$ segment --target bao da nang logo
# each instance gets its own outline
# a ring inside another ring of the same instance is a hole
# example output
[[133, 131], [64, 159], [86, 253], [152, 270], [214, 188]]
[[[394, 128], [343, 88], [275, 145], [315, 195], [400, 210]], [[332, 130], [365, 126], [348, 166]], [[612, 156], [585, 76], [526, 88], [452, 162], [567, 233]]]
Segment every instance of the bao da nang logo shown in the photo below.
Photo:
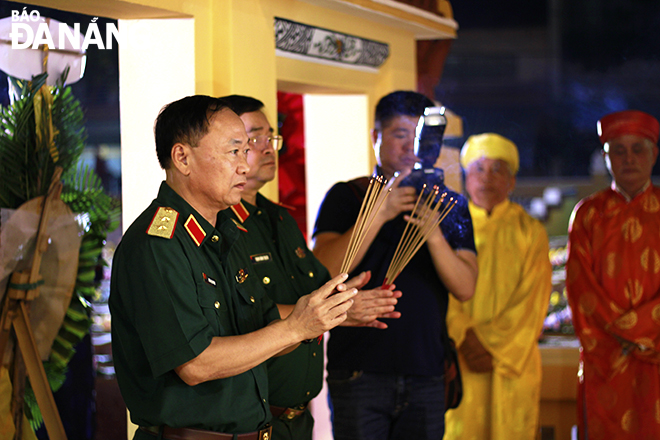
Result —
[[[4, 32], [0, 30], [3, 37], [7, 35], [11, 44], [11, 49], [29, 49], [68, 50], [85, 51], [91, 46], [95, 46], [99, 49], [112, 49], [114, 44], [120, 45], [122, 39], [116, 24], [112, 23], [106, 23], [101, 27], [97, 22], [98, 18], [94, 17], [87, 26], [86, 31], [82, 35], [80, 23], [74, 23], [72, 27], [53, 19], [41, 17], [38, 10], [27, 11], [25, 7], [22, 11], [12, 10], [11, 16], [0, 21], [0, 28], [5, 28]], [[7, 24], [10, 28], [9, 32], [5, 34]]]
[[[64, 79], [68, 85], [81, 79], [85, 70], [87, 49], [94, 47], [103, 50], [116, 48], [124, 41], [115, 23], [99, 23], [95, 16], [87, 23], [75, 23], [71, 26], [53, 19], [41, 16], [38, 10], [28, 10], [24, 7], [23, 10], [12, 10], [12, 16], [0, 19], [0, 70], [15, 78], [29, 80], [40, 73], [48, 73], [47, 84], [52, 86]], [[66, 78], [62, 77], [66, 72]]]

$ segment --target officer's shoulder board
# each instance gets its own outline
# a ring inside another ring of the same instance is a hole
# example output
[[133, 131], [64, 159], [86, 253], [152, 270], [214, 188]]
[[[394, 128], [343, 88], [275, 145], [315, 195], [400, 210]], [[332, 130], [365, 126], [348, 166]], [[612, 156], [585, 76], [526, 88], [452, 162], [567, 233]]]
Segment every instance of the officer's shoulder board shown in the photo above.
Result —
[[154, 216], [147, 230], [148, 235], [156, 236], [168, 239], [171, 239], [174, 233], [178, 219], [179, 213], [170, 207], [159, 207]]

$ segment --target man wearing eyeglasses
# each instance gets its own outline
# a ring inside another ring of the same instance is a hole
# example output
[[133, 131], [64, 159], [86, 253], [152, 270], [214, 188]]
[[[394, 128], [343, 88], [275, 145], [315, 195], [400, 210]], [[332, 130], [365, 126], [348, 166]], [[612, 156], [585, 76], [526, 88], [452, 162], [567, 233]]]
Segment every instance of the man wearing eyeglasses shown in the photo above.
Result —
[[[261, 101], [247, 96], [231, 95], [222, 98], [242, 120], [249, 138], [250, 151], [247, 160], [250, 169], [240, 203], [231, 207], [231, 215], [243, 231], [240, 237], [249, 253], [253, 268], [271, 299], [275, 301], [282, 317], [288, 316], [299, 297], [313, 291], [330, 279], [329, 273], [308, 248], [305, 240], [295, 221], [286, 208], [267, 199], [258, 192], [265, 184], [274, 179], [277, 165], [276, 155], [282, 144], [282, 136], [276, 136], [263, 111], [264, 106]], [[319, 393], [322, 387], [324, 355], [322, 341], [303, 344], [291, 353], [268, 361], [269, 399], [272, 413], [273, 439], [312, 440], [313, 418], [308, 407], [309, 401]], [[389, 290], [375, 289], [366, 291], [359, 291], [349, 312], [346, 325], [386, 328], [377, 318], [393, 318], [399, 315], [393, 308], [400, 293]], [[347, 286], [360, 288], [369, 280], [370, 274], [364, 273], [346, 282]]]
[[300, 343], [322, 334], [345, 319], [357, 290], [344, 288], [345, 274], [337, 277], [322, 289], [302, 299], [287, 318], [280, 320], [276, 306], [257, 283], [238, 240], [240, 233], [233, 221], [223, 213], [228, 207], [239, 202], [247, 171], [247, 136], [242, 122], [224, 101], [211, 97], [197, 95], [183, 98], [164, 107], [159, 114], [154, 129], [157, 157], [166, 174], [157, 197], [125, 232], [113, 258], [109, 305], [112, 316], [112, 347], [118, 382], [133, 423], [139, 426], [133, 438], [137, 440], [203, 440], [213, 439], [270, 440], [268, 380], [263, 364], [267, 358], [294, 350]]

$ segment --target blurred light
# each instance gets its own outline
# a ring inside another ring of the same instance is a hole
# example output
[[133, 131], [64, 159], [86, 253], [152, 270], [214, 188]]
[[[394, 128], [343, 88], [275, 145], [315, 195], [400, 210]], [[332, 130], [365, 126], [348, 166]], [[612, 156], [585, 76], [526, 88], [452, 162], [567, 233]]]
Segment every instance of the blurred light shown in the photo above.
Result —
[[532, 217], [539, 219], [544, 219], [547, 214], [547, 207], [543, 199], [539, 197], [536, 197], [531, 200], [530, 204], [529, 213]]
[[556, 187], [546, 187], [543, 192], [543, 200], [547, 206], [557, 206], [561, 203], [562, 197], [562, 193], [560, 189]]
[[75, 220], [78, 224], [80, 229], [79, 233], [80, 237], [90, 230], [91, 226], [91, 221], [88, 213], [80, 213], [75, 216]]

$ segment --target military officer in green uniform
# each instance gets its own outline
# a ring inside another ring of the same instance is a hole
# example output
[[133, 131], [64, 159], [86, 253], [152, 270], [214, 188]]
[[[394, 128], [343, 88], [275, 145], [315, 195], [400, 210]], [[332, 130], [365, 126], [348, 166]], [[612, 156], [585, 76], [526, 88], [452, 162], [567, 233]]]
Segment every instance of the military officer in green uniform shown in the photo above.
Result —
[[342, 284], [347, 275], [338, 276], [298, 301], [290, 315], [280, 321], [278, 311], [253, 273], [245, 251], [236, 248], [239, 231], [235, 222], [220, 212], [239, 202], [249, 168], [247, 162], [248, 138], [241, 120], [222, 100], [205, 96], [191, 96], [169, 104], [159, 114], [155, 128], [157, 158], [167, 174], [157, 197], [125, 232], [113, 259], [110, 300], [113, 353], [119, 386], [133, 422], [139, 426], [134, 439], [215, 439], [270, 440], [268, 383], [264, 363], [270, 357], [293, 350], [301, 341], [313, 339], [343, 321], [357, 291]]
[[[309, 249], [297, 224], [286, 208], [269, 200], [258, 192], [268, 181], [274, 180], [276, 168], [276, 153], [282, 143], [282, 138], [275, 135], [263, 111], [264, 106], [261, 101], [247, 96], [231, 95], [223, 98], [243, 121], [249, 138], [250, 150], [247, 161], [250, 167], [241, 203], [231, 207], [231, 215], [241, 226], [242, 233], [239, 239], [244, 241], [250, 257], [252, 271], [265, 288], [269, 297], [276, 302], [282, 316], [286, 316], [300, 297], [318, 288], [330, 279], [327, 269], [317, 260]], [[273, 417], [273, 439], [278, 440], [311, 440], [314, 420], [308, 408], [309, 401], [320, 392], [323, 382], [323, 345], [319, 343], [301, 345], [289, 354], [267, 360], [270, 406]], [[398, 313], [393, 310], [400, 292], [376, 289], [369, 291], [360, 291], [348, 313], [348, 319], [341, 325], [364, 326], [387, 328], [386, 324], [376, 319], [386, 317], [398, 317]], [[347, 283], [351, 287], [360, 287], [368, 281], [369, 274], [365, 273]]]

